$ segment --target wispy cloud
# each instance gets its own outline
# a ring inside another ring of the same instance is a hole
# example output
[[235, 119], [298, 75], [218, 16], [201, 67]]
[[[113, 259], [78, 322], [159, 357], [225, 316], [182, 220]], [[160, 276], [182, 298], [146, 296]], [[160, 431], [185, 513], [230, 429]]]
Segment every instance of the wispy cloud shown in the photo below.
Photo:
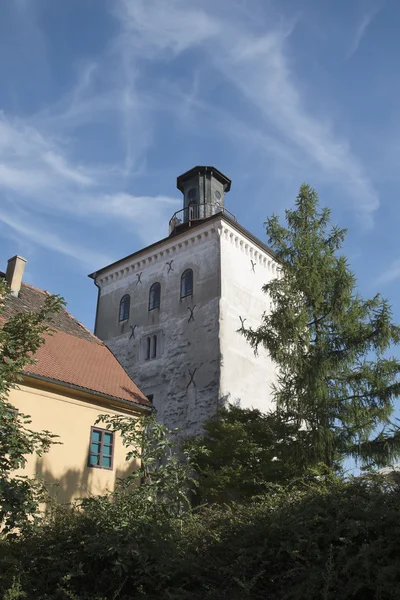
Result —
[[214, 67], [234, 86], [258, 113], [266, 131], [275, 130], [277, 137], [303, 156], [307, 156], [314, 171], [322, 168], [332, 183], [339, 181], [342, 188], [353, 200], [354, 209], [363, 223], [371, 227], [374, 213], [379, 207], [378, 195], [361, 162], [352, 151], [349, 141], [335, 134], [335, 126], [326, 119], [317, 118], [307, 107], [289, 65], [287, 58], [291, 30], [291, 26], [279, 26], [258, 34], [239, 21], [223, 22], [210, 10], [206, 12], [198, 3], [174, 0], [166, 6], [163, 0], [120, 0], [118, 16], [122, 20], [124, 33], [120, 43], [139, 56], [162, 56], [166, 59], [171, 55], [182, 53], [190, 48], [200, 47]]
[[[112, 221], [133, 233], [146, 244], [166, 235], [168, 219], [179, 206], [177, 199], [161, 196], [137, 196], [119, 190], [119, 182], [121, 178], [117, 168], [97, 166], [78, 165], [65, 155], [65, 149], [59, 142], [32, 126], [18, 120], [6, 119], [4, 114], [0, 120], [0, 187], [9, 197], [14, 208], [14, 214], [9, 210], [0, 212], [0, 221], [29, 240], [49, 249], [67, 255], [92, 268], [96, 259], [98, 265], [107, 263], [110, 258], [101, 251], [97, 252], [63, 239], [64, 232], [59, 234], [46, 230], [42, 214], [59, 217], [63, 215], [78, 222], [90, 222], [94, 226]], [[110, 193], [103, 192], [108, 188], [112, 189]]]
[[354, 207], [363, 221], [370, 225], [373, 213], [379, 206], [378, 196], [360, 162], [351, 151], [349, 143], [335, 135], [333, 128], [327, 121], [321, 121], [308, 112], [287, 63], [284, 50], [286, 32], [275, 32], [255, 41], [246, 35], [237, 41], [234, 52], [225, 55], [225, 59], [220, 62], [225, 75], [234, 82], [268, 122], [278, 128], [289, 144], [297, 146], [300, 151], [309, 157], [317, 168], [322, 168], [332, 180], [341, 180], [343, 186], [349, 190], [354, 202]]
[[390, 283], [400, 278], [400, 259], [397, 259], [390, 264], [386, 270], [384, 270], [382, 274], [377, 278], [376, 283], [378, 285], [382, 285]]
[[35, 169], [30, 170], [21, 168], [17, 168], [3, 164], [0, 164], [0, 187], [5, 187], [15, 192], [22, 193], [27, 193], [32, 194], [48, 186], [49, 180], [45, 174], [39, 172]]
[[95, 268], [99, 264], [107, 264], [111, 262], [111, 257], [101, 252], [94, 252], [86, 248], [80, 246], [75, 242], [68, 243], [65, 239], [60, 238], [57, 234], [48, 230], [45, 223], [39, 224], [38, 221], [32, 222], [32, 216], [28, 213], [19, 212], [17, 217], [0, 209], [0, 222], [11, 230], [40, 246], [52, 251], [54, 251], [74, 259], [80, 263], [87, 269]]
[[51, 151], [47, 151], [43, 156], [43, 162], [50, 167], [54, 174], [58, 175], [65, 179], [77, 184], [85, 186], [89, 186], [94, 184], [93, 179], [79, 169], [68, 164], [64, 157]]
[[[146, 170], [148, 153], [158, 144], [156, 118], [167, 110], [177, 123], [196, 124], [198, 115], [206, 115], [223, 136], [227, 145], [236, 140], [241, 153], [256, 152], [271, 164], [271, 156], [283, 176], [288, 170], [306, 164], [308, 173], [329, 182], [341, 191], [345, 202], [352, 201], [354, 210], [363, 222], [370, 224], [379, 205], [378, 195], [362, 163], [352, 150], [350, 141], [337, 134], [328, 113], [325, 118], [314, 115], [290, 62], [292, 25], [284, 20], [269, 19], [267, 2], [264, 25], [260, 26], [251, 11], [243, 10], [244, 3], [233, 0], [169, 0], [115, 0], [112, 11], [120, 29], [100, 55], [79, 63], [75, 85], [56, 102], [25, 118], [0, 113], [0, 189], [27, 213], [23, 219], [16, 218], [10, 210], [0, 215], [3, 225], [36, 243], [82, 262], [82, 255], [101, 263], [108, 260], [95, 236], [100, 252], [86, 247], [86, 235], [77, 246], [64, 238], [64, 230], [47, 231], [42, 220], [45, 215], [66, 217], [85, 228], [105, 227], [111, 222], [117, 229], [131, 232], [145, 244], [166, 235], [168, 218], [180, 207], [180, 201], [170, 196], [146, 195], [135, 187], [137, 176]], [[110, 152], [105, 151], [102, 161], [79, 151], [90, 130], [101, 140], [100, 128], [105, 126], [113, 137]], [[204, 80], [221, 80], [236, 98], [240, 110], [206, 100]], [[187, 57], [193, 60], [189, 86], [187, 77], [177, 77], [171, 84], [161, 68]], [[358, 35], [357, 48], [375, 13], [363, 22]], [[155, 71], [149, 79], [148, 72], [154, 66]]]
[[367, 32], [368, 28], [375, 18], [379, 12], [381, 8], [378, 4], [370, 10], [370, 11], [363, 15], [362, 19], [357, 27], [353, 38], [348, 51], [346, 55], [346, 60], [348, 60], [356, 53], [359, 48], [362, 41]]
[[167, 3], [157, 0], [151, 0], [147, 2], [143, 0], [117, 0], [115, 12], [123, 26], [123, 32], [118, 42], [126, 53], [128, 47], [133, 52], [150, 58], [167, 52], [173, 56], [193, 47], [202, 45], [208, 40], [224, 35], [223, 23], [215, 19], [202, 8], [196, 7], [196, 3], [192, 1], [171, 0]]
[[0, 184], [16, 191], [28, 191], [31, 187], [33, 192], [40, 188], [53, 188], [59, 184], [65, 185], [65, 181], [76, 184], [85, 186], [94, 184], [88, 169], [71, 164], [53, 139], [40, 133], [37, 129], [24, 123], [17, 119], [7, 120], [3, 113], [0, 117]]
[[112, 220], [121, 224], [121, 216], [123, 216], [122, 227], [133, 232], [145, 244], [149, 244], [168, 235], [168, 222], [174, 212], [180, 209], [181, 201], [175, 198], [164, 196], [138, 196], [122, 192], [112, 194], [100, 194], [95, 197], [85, 197], [84, 202], [79, 206], [75, 205], [69, 206], [73, 212], [80, 211], [94, 219], [98, 218]]

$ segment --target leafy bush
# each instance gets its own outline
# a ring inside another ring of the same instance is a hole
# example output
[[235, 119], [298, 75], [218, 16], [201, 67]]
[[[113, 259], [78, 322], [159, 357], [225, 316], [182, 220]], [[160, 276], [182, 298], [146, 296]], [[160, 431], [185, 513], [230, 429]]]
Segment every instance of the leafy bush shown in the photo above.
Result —
[[91, 600], [112, 599], [219, 600], [223, 599], [326, 600], [340, 599], [373, 600], [377, 599], [394, 600], [400, 598], [400, 537], [399, 484], [377, 477], [357, 479], [347, 482], [330, 477], [317, 483], [288, 487], [272, 486], [269, 493], [246, 504], [208, 507], [178, 519], [167, 517], [162, 510], [143, 516], [135, 506], [134, 494], [121, 498], [101, 498], [88, 503], [82, 510], [59, 510], [51, 521], [19, 539], [3, 542], [0, 548], [0, 584], [4, 591], [13, 587], [28, 600]]
[[305, 475], [309, 466], [301, 460], [301, 453], [297, 451], [304, 442], [303, 438], [308, 432], [298, 430], [297, 425], [288, 423], [281, 419], [279, 413], [273, 412], [265, 414], [256, 409], [245, 409], [235, 405], [219, 408], [217, 414], [204, 422], [202, 436], [186, 438], [183, 448], [190, 453], [196, 468], [197, 486], [193, 495], [196, 504], [206, 503], [222, 503], [245, 500], [268, 491], [272, 482], [283, 484]]
[[186, 566], [180, 573], [177, 585], [180, 593], [170, 597], [181, 600], [201, 598], [209, 600], [250, 598], [256, 600], [271, 598], [278, 600], [344, 599], [349, 598], [363, 600], [400, 598], [400, 543], [398, 532], [400, 517], [398, 508], [399, 486], [378, 480], [355, 480], [349, 483], [333, 480], [302, 488], [278, 488], [257, 502], [209, 509], [193, 518], [188, 525], [181, 555]]

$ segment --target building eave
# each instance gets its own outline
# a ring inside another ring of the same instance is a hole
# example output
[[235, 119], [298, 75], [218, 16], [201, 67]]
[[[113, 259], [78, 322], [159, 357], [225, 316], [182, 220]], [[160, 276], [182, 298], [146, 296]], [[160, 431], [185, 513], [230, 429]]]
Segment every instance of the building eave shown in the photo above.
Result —
[[237, 222], [232, 220], [225, 214], [221, 212], [220, 216], [250, 241], [256, 245], [262, 250], [271, 256], [275, 261], [279, 262], [277, 257], [271, 248], [270, 248], [263, 242], [244, 227]]
[[199, 165], [189, 170], [177, 177], [177, 189], [183, 193], [184, 192], [183, 183], [199, 174], [204, 175], [207, 173], [213, 174], [224, 186], [225, 192], [229, 192], [231, 188], [231, 180], [219, 170], [212, 166], [201, 166]]
[[57, 389], [65, 394], [67, 390], [72, 390], [83, 396], [89, 400], [105, 400], [109, 403], [120, 406], [131, 411], [139, 412], [147, 414], [152, 412], [153, 407], [149, 405], [149, 406], [102, 393], [86, 388], [69, 383], [39, 375], [28, 373], [23, 373], [23, 383], [27, 385], [33, 382], [40, 382]]
[[[221, 212], [199, 221], [193, 222], [191, 229], [212, 221], [220, 219], [225, 221], [248, 239], [273, 258], [274, 260], [278, 261], [278, 260], [274, 252], [263, 242], [236, 221], [232, 219], [226, 214]], [[89, 278], [96, 280], [101, 273], [122, 263], [133, 259], [145, 253], [162, 245], [166, 242], [172, 239], [177, 239], [186, 234], [189, 228], [177, 233], [166, 237], [129, 255], [110, 264], [88, 275]]]

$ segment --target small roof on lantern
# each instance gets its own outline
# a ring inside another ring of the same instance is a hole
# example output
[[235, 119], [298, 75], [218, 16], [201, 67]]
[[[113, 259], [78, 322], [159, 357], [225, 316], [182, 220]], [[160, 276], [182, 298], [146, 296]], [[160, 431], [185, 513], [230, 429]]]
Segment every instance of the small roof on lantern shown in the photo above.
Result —
[[229, 192], [231, 185], [231, 180], [213, 166], [196, 166], [181, 175], [177, 179], [177, 189], [183, 193], [184, 189], [183, 185], [185, 181], [191, 179], [198, 174], [203, 175], [210, 173], [216, 179], [223, 184], [225, 192]]

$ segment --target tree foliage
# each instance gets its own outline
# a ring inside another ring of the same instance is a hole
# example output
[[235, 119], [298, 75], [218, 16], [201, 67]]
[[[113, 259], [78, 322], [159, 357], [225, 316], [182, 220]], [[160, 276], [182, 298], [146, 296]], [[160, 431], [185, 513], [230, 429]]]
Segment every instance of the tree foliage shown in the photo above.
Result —
[[[23, 379], [22, 373], [25, 367], [35, 362], [34, 354], [44, 341], [43, 334], [51, 332], [51, 318], [64, 304], [60, 297], [47, 295], [39, 312], [20, 312], [3, 321], [0, 328], [0, 525], [4, 533], [12, 533], [15, 528], [21, 528], [27, 523], [27, 519], [37, 513], [38, 504], [44, 490], [40, 482], [16, 473], [19, 469], [23, 469], [29, 455], [36, 453], [40, 455], [48, 450], [55, 437], [49, 431], [37, 432], [29, 428], [31, 421], [29, 416], [16, 411], [8, 399], [10, 391]], [[9, 290], [4, 280], [0, 278], [0, 322], [7, 302]]]
[[195, 465], [198, 486], [193, 495], [196, 504], [206, 503], [241, 501], [271, 491], [274, 484], [281, 484], [304, 476], [306, 467], [297, 451], [297, 447], [301, 445], [304, 432], [298, 431], [298, 427], [281, 419], [279, 413], [271, 412], [265, 415], [256, 409], [243, 409], [236, 405], [220, 408], [218, 413], [203, 424], [203, 432], [201, 436], [185, 439], [184, 448], [192, 451]]
[[400, 596], [399, 485], [378, 477], [355, 479], [348, 482], [329, 476], [322, 481], [302, 485], [279, 487], [254, 503], [208, 507], [193, 514], [189, 513], [179, 521], [166, 519], [163, 527], [133, 510], [133, 514], [119, 510], [118, 505], [103, 510], [99, 504], [89, 504], [80, 511], [60, 511], [56, 518], [14, 541], [0, 543], [0, 590], [12, 589], [27, 600], [224, 600], [263, 600], [268, 597], [277, 600], [377, 600], [398, 600]]
[[[398, 454], [398, 431], [390, 431], [393, 403], [399, 392], [399, 363], [388, 355], [391, 344], [399, 343], [400, 329], [392, 323], [390, 307], [380, 296], [365, 301], [356, 293], [356, 281], [344, 257], [338, 254], [346, 232], [329, 224], [329, 210], [319, 210], [317, 194], [308, 186], [302, 186], [295, 209], [286, 213], [287, 227], [282, 227], [275, 216], [266, 223], [271, 245], [282, 265], [281, 277], [264, 285], [273, 305], [258, 329], [244, 331], [254, 348], [264, 344], [279, 369], [274, 391], [277, 410], [269, 414], [233, 407], [222, 409], [218, 416], [205, 424], [203, 436], [186, 442], [179, 456], [170, 433], [151, 417], [141, 420], [103, 415], [98, 419], [123, 437], [128, 459], [140, 461], [140, 468], [120, 481], [115, 492], [83, 501], [77, 506], [58, 508], [36, 527], [22, 529], [18, 538], [0, 540], [0, 587], [6, 599], [47, 600], [243, 600], [337, 600], [400, 600], [399, 480], [371, 474], [346, 480], [334, 471], [350, 455], [368, 464], [384, 464]], [[198, 501], [206, 503], [191, 510], [187, 495], [196, 483], [199, 487]]]
[[[193, 485], [192, 475], [193, 467], [190, 450], [178, 456], [175, 435], [151, 416], [139, 419], [101, 414], [98, 421], [120, 434], [127, 451], [127, 460], [140, 460], [140, 467], [119, 481], [114, 492], [100, 496], [87, 498], [70, 507], [57, 507], [46, 521], [24, 533], [20, 540], [0, 547], [0, 569], [7, 573], [3, 585], [18, 587], [31, 598], [76, 598], [80, 599], [129, 598], [131, 592], [135, 598], [145, 598], [150, 593], [161, 597], [170, 577], [168, 570], [163, 567], [176, 552], [178, 541], [191, 512], [187, 494]], [[24, 560], [29, 561], [30, 567], [19, 569]]]
[[317, 193], [305, 183], [301, 187], [294, 210], [286, 210], [286, 226], [281, 225], [277, 216], [267, 219], [266, 229], [270, 245], [281, 265], [280, 276], [264, 285], [264, 290], [271, 300], [271, 311], [264, 313], [259, 328], [245, 330], [245, 335], [256, 351], [260, 344], [267, 349], [278, 370], [274, 391], [277, 410], [282, 418], [307, 430], [306, 442], [302, 448], [304, 460], [311, 463], [322, 462], [331, 467], [340, 465], [346, 457], [352, 457], [364, 464], [386, 465], [398, 456], [400, 449], [400, 433], [390, 424], [394, 401], [400, 393], [399, 375], [400, 362], [389, 355], [390, 347], [400, 341], [400, 328], [392, 322], [392, 313], [388, 302], [378, 294], [374, 298], [365, 300], [357, 292], [355, 276], [349, 267], [347, 259], [339, 253], [347, 231], [330, 224], [330, 211], [326, 208], [320, 210]]
[[[122, 499], [135, 504], [136, 509], [141, 516], [149, 513], [153, 517], [156, 512], [168, 517], [179, 519], [190, 508], [189, 491], [198, 484], [193, 477], [195, 450], [189, 447], [179, 452], [177, 439], [172, 430], [157, 422], [155, 415], [136, 418], [108, 415], [99, 415], [97, 422], [104, 423], [107, 428], [119, 433], [127, 451], [126, 460], [134, 462], [140, 466], [134, 469], [130, 474], [119, 480], [116, 492], [113, 496], [121, 503]], [[196, 456], [201, 456], [202, 447], [196, 446]]]

